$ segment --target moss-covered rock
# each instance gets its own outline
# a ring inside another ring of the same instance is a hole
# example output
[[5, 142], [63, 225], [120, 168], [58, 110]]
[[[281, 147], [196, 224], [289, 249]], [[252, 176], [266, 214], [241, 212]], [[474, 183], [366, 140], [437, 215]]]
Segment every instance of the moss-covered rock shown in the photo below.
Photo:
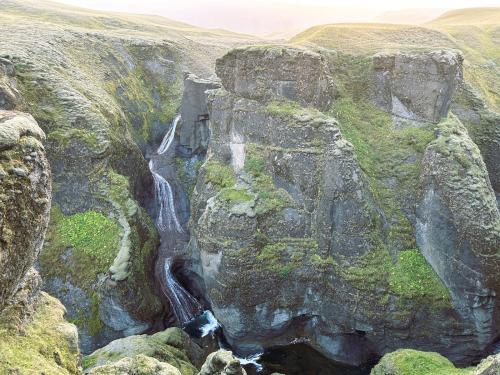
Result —
[[80, 355], [78, 345], [78, 334], [75, 326], [64, 320], [65, 309], [59, 301], [42, 292], [38, 301], [34, 307], [34, 311], [25, 324], [17, 325], [13, 324], [12, 317], [0, 315], [0, 373], [43, 373], [49, 375], [56, 375], [79, 374]]
[[[131, 358], [125, 362], [136, 363], [138, 367], [144, 359], [135, 357], [139, 355], [153, 358], [159, 361], [167, 363], [175, 367], [184, 375], [195, 375], [198, 371], [192, 364], [200, 354], [201, 349], [194, 344], [184, 332], [177, 328], [170, 328], [166, 330], [150, 336], [146, 335], [134, 336], [116, 340], [104, 347], [87, 356], [83, 360], [84, 373], [100, 374], [108, 372], [102, 372], [101, 366], [107, 366], [103, 369], [119, 368], [124, 366], [124, 362], [118, 362], [126, 358]], [[147, 362], [157, 362], [149, 360]]]
[[474, 374], [473, 369], [457, 369], [449, 360], [437, 353], [429, 352], [421, 352], [410, 349], [402, 349], [386, 355], [382, 359], [371, 371], [371, 375], [470, 375]]
[[132, 375], [181, 375], [182, 373], [175, 367], [168, 363], [162, 362], [154, 358], [140, 354], [131, 358], [127, 357], [121, 359], [113, 363], [96, 367], [90, 370], [87, 374], [98, 375], [123, 375], [127, 374]]
[[45, 140], [45, 135], [31, 115], [23, 113], [0, 110], [0, 271], [0, 311], [9, 306], [13, 309], [17, 309], [17, 304], [21, 306], [18, 313], [22, 316], [29, 307], [39, 291], [39, 278], [37, 272], [32, 268], [42, 246], [48, 222], [48, 211], [50, 207], [51, 195], [51, 174], [44, 147], [41, 142]]

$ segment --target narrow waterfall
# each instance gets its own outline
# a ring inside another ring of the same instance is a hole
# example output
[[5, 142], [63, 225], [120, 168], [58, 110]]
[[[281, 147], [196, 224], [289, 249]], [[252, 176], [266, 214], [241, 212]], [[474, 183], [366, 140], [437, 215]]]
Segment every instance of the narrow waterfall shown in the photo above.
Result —
[[182, 233], [183, 229], [178, 219], [176, 214], [173, 194], [171, 186], [169, 182], [154, 170], [154, 162], [152, 158], [149, 162], [149, 168], [154, 178], [156, 199], [158, 206], [158, 214], [156, 224], [159, 230], [163, 231], [175, 229], [177, 232]]
[[[163, 231], [175, 229], [177, 232], [182, 233], [183, 229], [178, 219], [175, 208], [173, 192], [170, 183], [155, 170], [155, 162], [153, 158], [149, 162], [149, 168], [154, 178], [156, 199], [158, 206], [158, 214], [156, 224], [159, 230]], [[181, 116], [177, 115], [174, 119], [170, 128], [164, 137], [157, 151], [157, 155], [163, 155], [168, 151], [174, 139], [176, 128]]]
[[[194, 322], [197, 318], [206, 316], [202, 306], [176, 279], [172, 269], [173, 262], [175, 258], [175, 239], [187, 236], [177, 216], [172, 186], [168, 180], [159, 173], [160, 169], [168, 174], [169, 165], [168, 160], [175, 155], [168, 153], [174, 141], [177, 126], [181, 116], [176, 116], [172, 122], [171, 127], [166, 133], [155, 155], [149, 160], [149, 168], [152, 174], [154, 181], [156, 203], [158, 210], [156, 225], [161, 236], [162, 245], [158, 261], [161, 268], [160, 283], [164, 294], [167, 298], [178, 321], [182, 327], [186, 327], [189, 322]], [[219, 326], [210, 312], [208, 324], [204, 329], [204, 335], [214, 331]]]
[[169, 300], [177, 318], [183, 327], [188, 323], [192, 321], [202, 313], [203, 309], [200, 303], [178, 283], [171, 271], [172, 260], [169, 258], [165, 260], [164, 266], [165, 280], [165, 284], [164, 292]]
[[160, 155], [164, 154], [169, 148], [173, 141], [175, 134], [177, 125], [182, 116], [178, 115], [177, 115], [172, 122], [172, 126], [171, 127], [164, 137], [158, 149], [157, 150], [157, 154]]

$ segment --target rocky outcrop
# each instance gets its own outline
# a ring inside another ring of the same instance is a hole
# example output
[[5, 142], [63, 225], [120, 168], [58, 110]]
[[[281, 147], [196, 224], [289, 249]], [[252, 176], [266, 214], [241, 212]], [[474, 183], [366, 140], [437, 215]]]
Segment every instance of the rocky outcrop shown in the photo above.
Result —
[[162, 362], [154, 358], [143, 355], [138, 355], [131, 358], [127, 357], [111, 364], [100, 366], [93, 369], [87, 374], [98, 375], [181, 375], [181, 372], [175, 367], [168, 363]]
[[13, 110], [18, 106], [21, 101], [21, 97], [19, 92], [17, 88], [15, 77], [15, 69], [13, 64], [8, 59], [0, 58], [0, 108], [7, 110]]
[[24, 308], [29, 308], [39, 291], [40, 283], [38, 273], [32, 268], [42, 247], [45, 233], [47, 227], [51, 196], [51, 187], [50, 170], [42, 143], [45, 139], [45, 135], [31, 115], [23, 113], [0, 110], [0, 183], [1, 187], [0, 202], [0, 310], [4, 309], [9, 305], [25, 305]]
[[[78, 333], [75, 325], [67, 322], [64, 318], [65, 308], [58, 300], [42, 292], [36, 302], [30, 307], [31, 313], [30, 317], [21, 324], [10, 314], [0, 313], [0, 374], [17, 374], [40, 373], [59, 375], [79, 374], [80, 354], [78, 344]], [[27, 305], [22, 307], [28, 309]]]
[[429, 352], [422, 352], [410, 349], [402, 349], [395, 352], [390, 353], [384, 356], [381, 360], [371, 371], [371, 375], [412, 375], [416, 374], [429, 375], [443, 374], [458, 375], [497, 375], [500, 371], [500, 359], [498, 355], [489, 357], [483, 360], [477, 367], [461, 368], [456, 368], [449, 360], [437, 353]]
[[[469, 302], [454, 292], [464, 279], [488, 282], [497, 276], [485, 264], [474, 266], [478, 273], [474, 276], [463, 274], [450, 281], [445, 274], [459, 264], [448, 262], [444, 272], [428, 253], [441, 253], [435, 245], [429, 246], [421, 241], [421, 226], [425, 204], [421, 201], [437, 177], [446, 186], [470, 177], [432, 164], [431, 149], [443, 140], [428, 122], [439, 122], [438, 129], [446, 128], [452, 119], [445, 118], [461, 65], [460, 55], [442, 52], [393, 58], [397, 73], [393, 75], [395, 91], [409, 89], [401, 72], [415, 73], [420, 83], [408, 105], [419, 116], [409, 118], [403, 127], [390, 108], [378, 109], [369, 103], [373, 98], [373, 65], [363, 59], [353, 61], [353, 56], [326, 55], [332, 79], [340, 89], [332, 103], [331, 117], [288, 99], [270, 87], [275, 84], [269, 74], [282, 67], [284, 60], [295, 55], [294, 70], [308, 69], [300, 58], [302, 51], [292, 49], [278, 53], [273, 46], [234, 50], [217, 62], [224, 88], [209, 93], [210, 141], [207, 160], [202, 167], [192, 199], [192, 237], [189, 249], [207, 288], [207, 298], [231, 345], [245, 355], [269, 347], [303, 341], [331, 359], [356, 365], [395, 348], [413, 346], [441, 352], [454, 361], [466, 363], [481, 355], [498, 333], [494, 330], [498, 310], [491, 291], [494, 279], [487, 292], [477, 284], [474, 291], [481, 298], [474, 318]], [[462, 204], [463, 230], [485, 246], [484, 258], [496, 259], [496, 209], [487, 173], [471, 143], [465, 139], [460, 144], [474, 168], [470, 192], [458, 197], [454, 207]], [[464, 224], [474, 216], [476, 197], [478, 206], [489, 207], [475, 225]], [[438, 239], [442, 223], [432, 222], [425, 228]], [[254, 65], [254, 61], [266, 61], [266, 69], [248, 71], [242, 68]], [[300, 92], [307, 97], [317, 86], [304, 84]], [[475, 256], [473, 251], [465, 256], [464, 265]], [[462, 302], [468, 306], [469, 312], [463, 315]], [[427, 73], [423, 65], [431, 62]], [[454, 145], [444, 141], [445, 149]]]
[[[335, 89], [333, 83], [327, 73], [327, 65], [321, 55], [304, 49], [295, 49], [279, 46], [265, 47], [254, 46], [235, 49], [217, 61], [216, 70], [217, 75], [226, 89], [243, 97], [253, 99], [264, 99], [276, 96], [296, 101], [305, 106], [310, 106], [326, 110], [333, 100]], [[301, 64], [296, 63], [301, 60]]]
[[[78, 336], [75, 326], [64, 320], [65, 309], [59, 301], [40, 291], [41, 281], [38, 272], [33, 268], [43, 244], [45, 232], [48, 226], [51, 197], [51, 175], [43, 144], [45, 135], [31, 115], [19, 112], [0, 110], [0, 373], [17, 373], [21, 374], [34, 372], [60, 374], [77, 374], [79, 359]], [[5, 87], [0, 81], [0, 91]]]
[[185, 73], [184, 79], [183, 92], [181, 103], [181, 116], [182, 122], [179, 133], [179, 146], [184, 148], [182, 153], [186, 156], [190, 156], [195, 154], [204, 155], [208, 147], [209, 136], [207, 98], [205, 91], [209, 90], [219, 88], [221, 84], [215, 79], [202, 79], [191, 73]]
[[207, 358], [200, 371], [197, 375], [246, 375], [246, 371], [242, 367], [239, 360], [234, 357], [230, 351], [222, 350], [218, 351], [210, 354]]
[[500, 354], [495, 354], [497, 355], [492, 355], [481, 361], [481, 362], [477, 367], [474, 373], [474, 375], [498, 375], [500, 372]]
[[485, 348], [498, 333], [498, 323], [500, 319], [497, 297], [500, 293], [500, 276], [496, 271], [500, 266], [500, 216], [495, 197], [486, 168], [478, 148], [469, 137], [466, 128], [453, 117], [439, 125], [437, 139], [428, 145], [423, 161], [422, 180], [423, 190], [421, 203], [418, 210], [417, 233], [417, 242], [423, 253], [450, 291], [455, 309], [468, 321], [473, 323], [476, 343]]
[[373, 56], [373, 100], [377, 106], [399, 117], [420, 121], [439, 122], [448, 112], [456, 84], [461, 77], [463, 56], [455, 52], [444, 50], [414, 55], [401, 53], [391, 54], [382, 53]]
[[192, 363], [198, 363], [202, 354], [202, 349], [192, 342], [187, 334], [177, 328], [170, 328], [162, 332], [159, 332], [151, 336], [145, 335], [131, 336], [113, 341], [106, 346], [85, 357], [83, 361], [84, 373], [99, 374], [104, 374], [113, 373], [111, 370], [127, 369], [124, 373], [132, 373], [133, 367], [139, 367], [143, 364], [149, 367], [158, 368], [163, 371], [166, 368], [157, 362], [167, 363], [171, 366], [167, 366], [170, 371], [175, 371], [170, 367], [172, 366], [183, 375], [195, 375], [199, 371]]

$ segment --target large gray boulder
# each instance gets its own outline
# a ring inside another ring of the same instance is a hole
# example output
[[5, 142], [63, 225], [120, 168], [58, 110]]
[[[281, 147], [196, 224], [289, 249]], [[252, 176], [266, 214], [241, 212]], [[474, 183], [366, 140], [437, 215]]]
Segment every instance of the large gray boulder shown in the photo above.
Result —
[[217, 76], [221, 79], [225, 88], [245, 98], [260, 99], [269, 98], [276, 96], [296, 101], [305, 106], [310, 106], [326, 110], [333, 100], [335, 92], [333, 83], [328, 75], [327, 65], [321, 55], [307, 50], [283, 46], [261, 47], [236, 48], [217, 60], [216, 69]]
[[393, 54], [381, 53], [373, 56], [373, 100], [377, 106], [399, 117], [419, 121], [437, 122], [447, 114], [456, 85], [462, 73], [463, 56], [456, 52], [443, 50], [425, 53], [415, 54], [397, 53]]

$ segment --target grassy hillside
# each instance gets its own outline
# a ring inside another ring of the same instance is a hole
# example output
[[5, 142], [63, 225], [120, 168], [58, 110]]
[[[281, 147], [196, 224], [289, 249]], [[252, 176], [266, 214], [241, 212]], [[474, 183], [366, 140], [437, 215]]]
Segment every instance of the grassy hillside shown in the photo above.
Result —
[[468, 63], [465, 70], [466, 79], [479, 89], [492, 109], [500, 112], [500, 7], [495, 8], [479, 8], [463, 9], [451, 11], [426, 24], [427, 27], [440, 31], [449, 36], [456, 46], [465, 53]]
[[436, 19], [422, 26], [387, 24], [335, 24], [315, 26], [300, 33], [290, 39], [291, 43], [306, 45], [317, 45], [324, 48], [340, 50], [349, 53], [369, 55], [381, 51], [418, 51], [439, 48], [452, 48], [462, 50], [466, 58], [465, 65], [465, 77], [475, 88], [479, 90], [491, 109], [500, 112], [500, 75], [499, 71], [500, 61], [500, 8], [474, 8], [447, 12]]
[[325, 48], [338, 49], [348, 53], [363, 54], [370, 54], [382, 51], [411, 50], [416, 50], [445, 47], [449, 47], [453, 44], [448, 37], [437, 31], [422, 27], [409, 25], [385, 24], [333, 24], [317, 26], [311, 28], [291, 38], [290, 42], [301, 44], [309, 44], [313, 43]]

